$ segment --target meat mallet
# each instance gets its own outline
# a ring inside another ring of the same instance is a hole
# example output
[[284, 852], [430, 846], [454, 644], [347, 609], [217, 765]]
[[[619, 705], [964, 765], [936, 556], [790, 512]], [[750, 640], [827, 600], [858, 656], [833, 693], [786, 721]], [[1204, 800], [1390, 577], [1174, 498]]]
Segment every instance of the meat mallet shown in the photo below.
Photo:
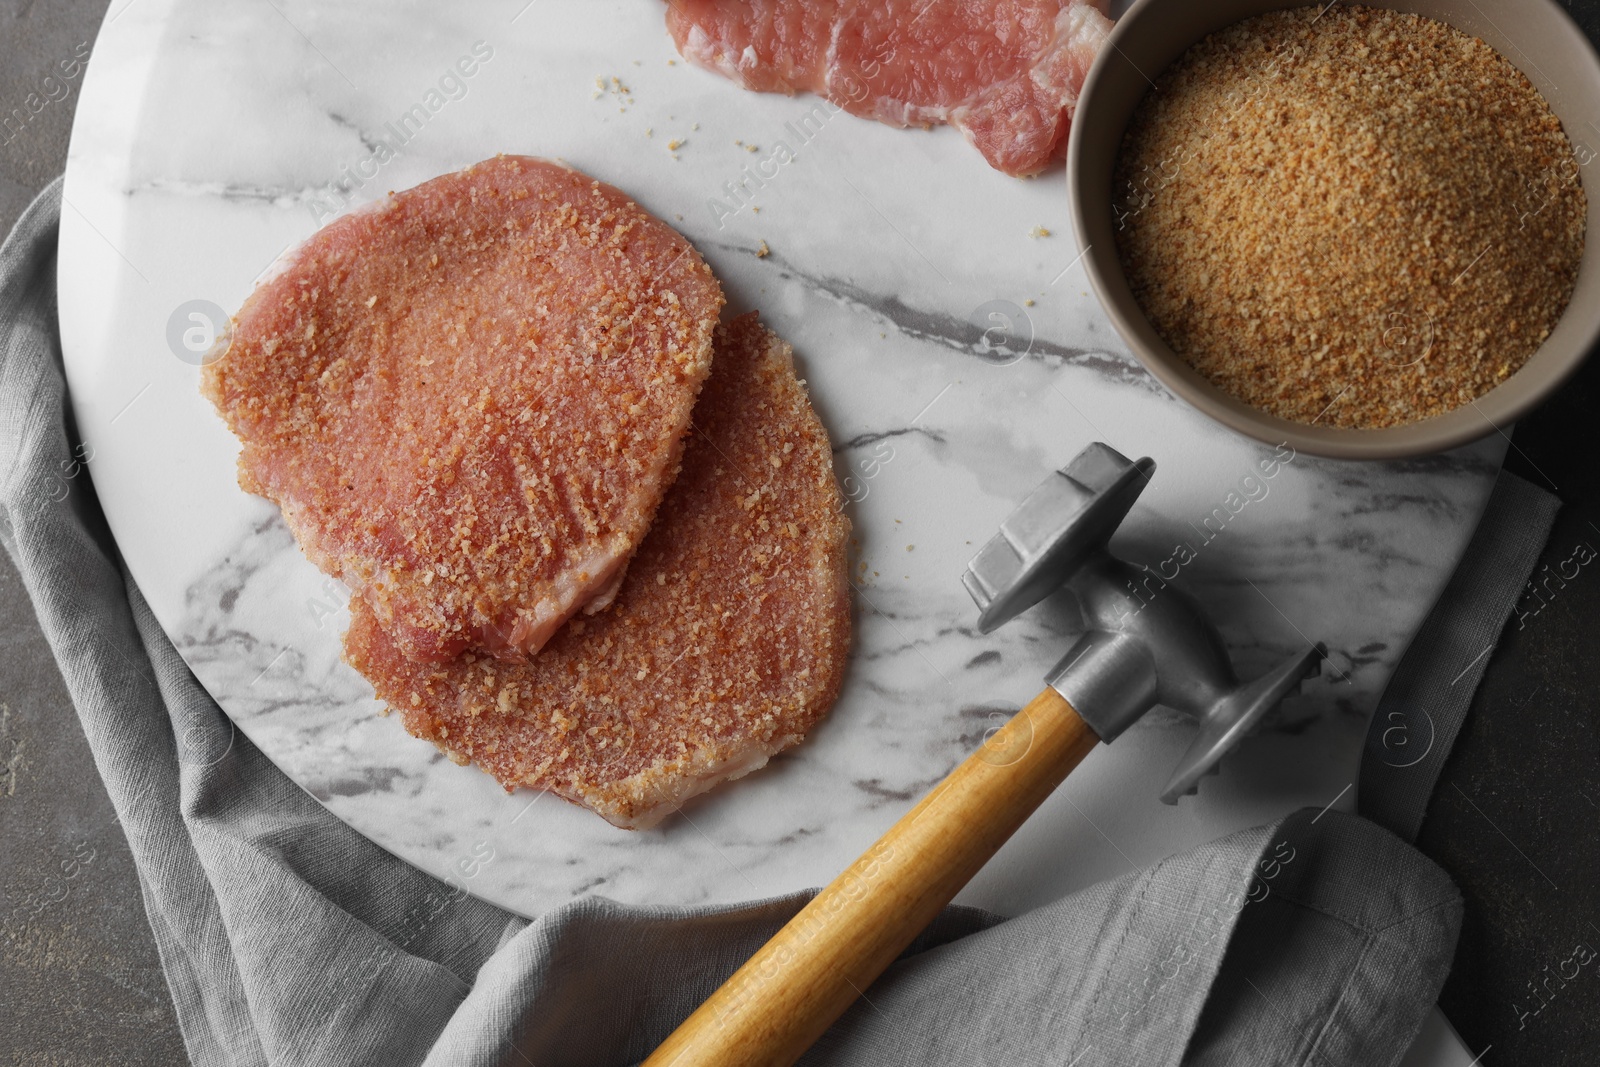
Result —
[[1072, 592], [1082, 616], [1082, 634], [1046, 677], [1046, 688], [988, 739], [748, 960], [645, 1061], [647, 1067], [784, 1067], [793, 1063], [913, 940], [1099, 741], [1110, 742], [1157, 704], [1193, 715], [1200, 730], [1161, 794], [1168, 804], [1195, 790], [1200, 779], [1287, 694], [1318, 670], [1323, 648], [1310, 646], [1251, 683], [1239, 683], [1219, 633], [1196, 601], [1149, 569], [1112, 556], [1107, 543], [1156, 469], [1150, 457], [1135, 462], [1096, 442], [1034, 490], [971, 561], [962, 580], [980, 609], [979, 630], [988, 633], [1062, 588]]

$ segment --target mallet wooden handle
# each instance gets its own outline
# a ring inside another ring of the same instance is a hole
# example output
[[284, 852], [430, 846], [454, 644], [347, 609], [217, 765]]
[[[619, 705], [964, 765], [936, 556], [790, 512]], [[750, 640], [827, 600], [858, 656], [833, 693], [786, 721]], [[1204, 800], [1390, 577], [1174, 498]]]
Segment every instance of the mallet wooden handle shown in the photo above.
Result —
[[787, 924], [694, 1013], [645, 1062], [645, 1067], [788, 1067], [839, 1017], [974, 875], [1100, 739], [1055, 690], [1047, 689], [1020, 711]]

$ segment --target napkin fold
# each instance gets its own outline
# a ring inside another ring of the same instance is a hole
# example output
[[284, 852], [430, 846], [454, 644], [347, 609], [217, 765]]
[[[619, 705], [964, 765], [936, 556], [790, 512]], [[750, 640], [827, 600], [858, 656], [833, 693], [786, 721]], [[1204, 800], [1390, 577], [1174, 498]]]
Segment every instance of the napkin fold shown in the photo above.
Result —
[[[176, 653], [124, 568], [84, 472], [61, 497], [49, 476], [73, 461], [55, 302], [55, 251], [61, 199], [59, 179], [32, 204], [0, 250], [0, 537], [22, 575], [139, 868], [143, 899], [191, 1059], [198, 1065], [316, 1064], [617, 1065], [638, 1062], [810, 896], [804, 893], [727, 908], [636, 907], [588, 897], [528, 921], [461, 892], [373, 845], [318, 805], [234, 728]], [[1390, 832], [1353, 815], [1307, 811], [1208, 844], [1010, 919], [952, 906], [807, 1054], [805, 1064], [1374, 1065], [1399, 1062], [1447, 974], [1460, 920], [1460, 896], [1440, 869]]]
[[[1455, 572], [1409, 645], [1383, 693], [1368, 732], [1360, 766], [1358, 811], [1411, 843], [1417, 839], [1430, 799], [1495, 649], [1546, 543], [1561, 503], [1555, 496], [1508, 472], [1502, 471], [1483, 515]], [[1458, 673], [1448, 676], [1450, 664], [1462, 664]]]

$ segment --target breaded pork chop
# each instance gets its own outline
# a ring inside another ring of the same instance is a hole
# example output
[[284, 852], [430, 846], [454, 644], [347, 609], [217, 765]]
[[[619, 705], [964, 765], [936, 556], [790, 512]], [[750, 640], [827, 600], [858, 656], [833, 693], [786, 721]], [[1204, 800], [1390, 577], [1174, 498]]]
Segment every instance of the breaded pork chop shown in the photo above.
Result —
[[839, 691], [850, 641], [850, 603], [846, 572], [847, 522], [833, 471], [829, 439], [794, 373], [791, 350], [749, 314], [719, 331], [715, 368], [699, 400], [681, 470], [610, 611], [569, 622], [536, 658], [516, 665], [468, 654], [448, 664], [422, 664], [406, 658], [380, 627], [358, 617], [346, 637], [346, 656], [415, 735], [433, 741], [456, 762], [475, 762], [505, 785], [549, 790], [625, 828], [648, 828], [691, 796], [763, 766], [772, 754], [799, 741], [828, 712]]
[[243, 443], [238, 475], [244, 489], [276, 501], [308, 557], [357, 591], [352, 613], [386, 628], [401, 655], [427, 662], [447, 661], [468, 648], [513, 659], [534, 653], [580, 608], [603, 605], [614, 591], [676, 472], [692, 407], [712, 362], [712, 336], [723, 300], [719, 283], [685, 239], [613, 188], [566, 167], [536, 158], [501, 156], [424, 183], [330, 224], [306, 242], [250, 296], [236, 318], [230, 350], [203, 373], [202, 388]]

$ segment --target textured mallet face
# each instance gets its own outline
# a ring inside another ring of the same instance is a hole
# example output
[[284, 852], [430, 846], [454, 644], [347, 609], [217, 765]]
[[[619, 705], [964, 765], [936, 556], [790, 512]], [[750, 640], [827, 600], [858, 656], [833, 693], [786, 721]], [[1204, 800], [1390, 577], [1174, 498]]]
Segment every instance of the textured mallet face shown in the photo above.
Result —
[[433, 741], [455, 761], [477, 763], [509, 789], [520, 785], [554, 792], [624, 827], [647, 828], [694, 794], [762, 766], [772, 754], [801, 740], [832, 706], [841, 685], [850, 639], [850, 603], [846, 572], [847, 522], [832, 467], [829, 439], [794, 372], [789, 347], [759, 324], [752, 313], [719, 331], [715, 368], [699, 400], [680, 472], [609, 611], [569, 622], [533, 660], [514, 664], [468, 655], [444, 665], [408, 660], [370, 617], [356, 617], [346, 640], [346, 659], [368, 677], [413, 734]]
[[523, 157], [498, 157], [406, 191], [324, 227], [251, 296], [239, 312], [229, 353], [205, 370], [202, 388], [241, 440], [240, 485], [277, 503], [309, 558], [356, 589], [354, 618], [386, 628], [400, 653], [422, 661], [446, 661], [467, 648], [517, 659], [537, 651], [567, 617], [613, 591], [672, 479], [692, 406], [711, 364], [712, 335], [723, 299], [719, 285], [686, 240], [614, 189], [555, 163]]
[[989, 633], [1034, 605], [1069, 581], [1090, 553], [1103, 549], [1149, 480], [1155, 464], [1148, 457], [1134, 462], [1098, 441], [1084, 448], [1067, 467], [1052, 473], [1004, 520], [999, 531], [971, 560], [962, 581], [980, 610], [979, 630]]

